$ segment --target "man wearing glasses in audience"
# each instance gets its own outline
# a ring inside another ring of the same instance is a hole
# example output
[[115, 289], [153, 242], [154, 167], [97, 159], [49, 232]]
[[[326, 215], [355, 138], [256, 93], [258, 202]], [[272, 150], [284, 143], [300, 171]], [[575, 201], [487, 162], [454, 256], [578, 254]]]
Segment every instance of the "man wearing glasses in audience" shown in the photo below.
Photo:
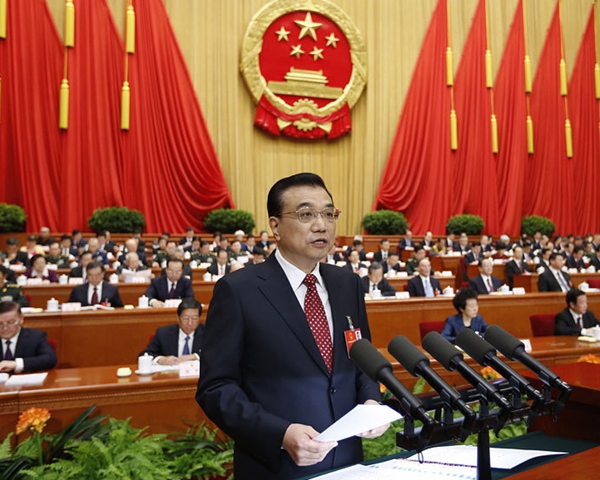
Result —
[[149, 305], [153, 307], [164, 307], [166, 299], [179, 299], [194, 296], [191, 280], [183, 276], [184, 264], [182, 260], [174, 258], [170, 258], [167, 263], [166, 274], [152, 280], [152, 281], [145, 294], [149, 299]]
[[139, 355], [147, 354], [154, 357], [153, 362], [162, 365], [176, 365], [185, 361], [200, 359], [200, 343], [204, 329], [204, 325], [200, 323], [200, 319], [202, 311], [202, 305], [193, 298], [184, 298], [180, 304], [177, 311], [177, 324], [170, 325], [158, 328], [155, 334], [146, 348]]
[[0, 338], [2, 343], [0, 363], [0, 372], [17, 373], [27, 373], [51, 369], [57, 364], [57, 358], [55, 352], [47, 341], [46, 332], [22, 327], [24, 320], [24, 316], [17, 302], [8, 301], [0, 303]]

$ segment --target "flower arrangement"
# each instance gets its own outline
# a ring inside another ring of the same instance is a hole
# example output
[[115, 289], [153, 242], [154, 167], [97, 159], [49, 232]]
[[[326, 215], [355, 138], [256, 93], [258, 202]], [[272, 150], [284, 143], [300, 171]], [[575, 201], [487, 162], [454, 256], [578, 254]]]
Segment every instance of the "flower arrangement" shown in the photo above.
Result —
[[480, 374], [488, 381], [496, 380], [497, 379], [501, 378], [501, 375], [492, 368], [488, 366], [486, 366], [480, 370]]
[[48, 410], [49, 409], [32, 407], [21, 414], [18, 421], [15, 432], [17, 436], [28, 430], [35, 431], [41, 434], [51, 416]]
[[576, 361], [579, 363], [587, 363], [600, 364], [600, 358], [597, 356], [593, 354], [587, 354], [579, 357], [580, 358]]

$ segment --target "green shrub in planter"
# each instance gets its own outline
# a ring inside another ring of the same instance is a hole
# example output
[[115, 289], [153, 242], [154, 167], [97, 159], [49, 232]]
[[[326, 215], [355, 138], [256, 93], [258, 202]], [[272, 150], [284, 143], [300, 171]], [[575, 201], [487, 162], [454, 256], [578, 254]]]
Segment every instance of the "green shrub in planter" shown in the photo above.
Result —
[[17, 205], [2, 203], [0, 203], [0, 233], [15, 232], [21, 232], [25, 231], [25, 225], [27, 217], [23, 208]]
[[544, 235], [551, 236], [555, 230], [555, 226], [553, 222], [549, 219], [545, 217], [532, 215], [532, 216], [522, 217], [521, 229], [521, 233], [529, 236], [533, 236], [536, 231], [540, 231]]
[[130, 233], [137, 229], [142, 230], [146, 224], [144, 215], [137, 210], [130, 210], [126, 207], [108, 207], [94, 210], [93, 214], [88, 220], [88, 225], [96, 232], [107, 230], [113, 233]]
[[408, 228], [408, 222], [402, 213], [390, 210], [378, 210], [366, 214], [362, 220], [362, 224], [367, 233], [373, 235], [400, 235], [405, 233]]
[[210, 212], [204, 219], [204, 227], [210, 232], [218, 231], [224, 233], [233, 233], [237, 230], [242, 230], [246, 233], [251, 233], [255, 226], [255, 222], [252, 213], [243, 210], [233, 209], [218, 209]]
[[480, 235], [485, 226], [483, 219], [479, 216], [470, 214], [461, 214], [451, 217], [448, 221], [446, 225], [447, 232], [456, 234], [458, 235], [464, 232], [468, 235]]

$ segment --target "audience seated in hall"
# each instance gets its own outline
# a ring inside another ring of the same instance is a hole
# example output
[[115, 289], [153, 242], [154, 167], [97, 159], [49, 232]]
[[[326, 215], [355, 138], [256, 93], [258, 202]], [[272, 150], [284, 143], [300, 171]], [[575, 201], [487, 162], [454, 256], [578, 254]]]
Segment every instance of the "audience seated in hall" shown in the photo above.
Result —
[[200, 237], [196, 236], [194, 236], [190, 245], [184, 247], [184, 252], [189, 252], [190, 256], [190, 260], [191, 260], [193, 255], [196, 254], [200, 254], [201, 248], [201, 241]]
[[199, 360], [201, 351], [200, 347], [204, 325], [200, 323], [200, 319], [202, 311], [202, 305], [193, 298], [183, 298], [177, 309], [177, 324], [168, 325], [157, 329], [155, 334], [148, 345], [139, 355], [147, 354], [153, 356], [153, 362], [162, 365], [176, 365], [184, 361]]
[[167, 264], [169, 257], [170, 259], [173, 255], [177, 246], [176, 242], [173, 240], [167, 240], [164, 250], [159, 249], [155, 255], [152, 261], [152, 267], [160, 267], [165, 268]]
[[0, 265], [0, 301], [4, 302], [7, 301], [12, 301], [17, 303], [22, 307], [30, 307], [27, 298], [23, 293], [21, 286], [8, 280], [11, 276], [12, 271], [3, 265]]
[[204, 240], [200, 242], [200, 248], [199, 252], [192, 252], [190, 256], [190, 261], [194, 260], [199, 264], [204, 263], [208, 263], [212, 264], [216, 262], [216, 257], [210, 250], [210, 245], [208, 241]]
[[[236, 230], [234, 233], [234, 240], [238, 240], [240, 243], [242, 252], [251, 252], [251, 248], [249, 251], [248, 245], [244, 242], [245, 232], [242, 230]], [[254, 245], [252, 245], [253, 249]]]
[[36, 278], [41, 279], [43, 284], [52, 283], [58, 283], [58, 277], [56, 271], [48, 268], [46, 259], [44, 255], [36, 254], [30, 260], [31, 264], [30, 268], [26, 270], [25, 275], [28, 279], [32, 279]]
[[464, 258], [465, 260], [465, 264], [473, 264], [478, 263], [481, 259], [485, 258], [482, 249], [481, 243], [479, 241], [475, 241], [472, 243], [472, 247], [471, 251], [466, 254]]
[[373, 261], [381, 263], [388, 260], [387, 259], [390, 253], [390, 241], [386, 238], [381, 238], [379, 245], [379, 250], [373, 253]]
[[427, 250], [433, 248], [434, 244], [433, 236], [432, 232], [428, 231], [427, 231], [423, 239], [419, 244], [419, 245], [423, 247]]
[[255, 265], [259, 264], [265, 261], [266, 255], [264, 251], [264, 250], [257, 246], [254, 246], [250, 260], [244, 265], [247, 267], [251, 267]]
[[13, 237], [9, 237], [6, 241], [6, 251], [2, 252], [1, 256], [3, 261], [8, 261], [10, 265], [29, 267], [30, 264], [29, 257], [25, 251], [19, 250], [19, 243], [18, 239]]
[[164, 307], [164, 302], [168, 299], [177, 299], [195, 296], [193, 290], [191, 280], [183, 276], [184, 265], [183, 260], [172, 258], [168, 260], [166, 271], [166, 275], [162, 275], [152, 280], [145, 294], [149, 299], [149, 305], [153, 307]]
[[413, 242], [412, 237], [412, 233], [410, 230], [406, 230], [404, 237], [401, 239], [397, 247], [397, 251], [400, 252], [403, 250], [409, 249], [413, 249], [415, 246], [414, 240]]
[[51, 244], [55, 242], [55, 239], [51, 236], [50, 229], [47, 227], [41, 227], [39, 236], [37, 237], [36, 242], [39, 246], [45, 247], [43, 251], [47, 251], [47, 249]]
[[[384, 271], [384, 275], [393, 276], [402, 270], [400, 263], [400, 258], [398, 252], [390, 252], [387, 261], [380, 262]], [[390, 273], [393, 271], [393, 274]]]
[[564, 263], [564, 258], [559, 252], [554, 252], [549, 256], [550, 268], [539, 275], [538, 282], [538, 290], [541, 292], [555, 291], [556, 292], [566, 292], [574, 286], [568, 273], [562, 271]]
[[429, 258], [425, 257], [419, 260], [417, 267], [418, 275], [410, 279], [408, 283], [408, 290], [410, 297], [434, 297], [441, 293], [441, 286], [438, 280], [431, 275], [432, 270]]
[[84, 251], [81, 255], [79, 261], [79, 265], [71, 269], [69, 277], [74, 278], [83, 278], [84, 281], [87, 281], [87, 273], [86, 269], [87, 265], [93, 261], [93, 256], [92, 252]]
[[248, 252], [242, 250], [242, 245], [240, 241], [236, 239], [233, 239], [230, 246], [229, 257], [229, 262], [238, 261], [241, 257], [245, 257], [239, 262], [242, 263], [247, 262]]
[[52, 242], [49, 247], [49, 251], [45, 257], [48, 264], [52, 264], [57, 266], [57, 268], [69, 268], [70, 263], [71, 261], [68, 255], [63, 255], [61, 249], [59, 242]]
[[348, 261], [349, 256], [352, 251], [358, 252], [358, 257], [360, 262], [366, 262], [367, 260], [366, 252], [363, 245], [362, 240], [360, 240], [355, 238], [351, 246], [346, 250], [345, 255], [346, 260]]
[[458, 251], [463, 255], [464, 255], [470, 251], [471, 251], [471, 245], [470, 245], [468, 240], [468, 236], [464, 232], [460, 234], [460, 235], [458, 243], [458, 249], [454, 251]]
[[24, 246], [19, 249], [23, 252], [25, 252], [30, 260], [35, 255], [45, 255], [45, 251], [43, 247], [37, 244], [37, 237], [34, 235], [29, 235], [26, 240], [25, 246]]
[[334, 244], [329, 251], [326, 256], [323, 260], [325, 263], [334, 264], [335, 264], [340, 261], [343, 261], [343, 258], [337, 250], [337, 246]]
[[343, 268], [358, 274], [362, 276], [366, 273], [367, 266], [361, 262], [360, 263], [359, 256], [359, 252], [356, 250], [352, 250], [348, 256], [347, 261]]
[[426, 257], [426, 251], [422, 246], [416, 245], [412, 254], [407, 260], [405, 265], [405, 269], [408, 275], [411, 276], [417, 273], [417, 267], [420, 260]]
[[213, 275], [222, 276], [230, 273], [229, 256], [229, 252], [224, 248], [223, 248], [217, 252], [216, 262], [212, 263], [207, 269], [207, 272]]
[[493, 271], [493, 263], [491, 259], [486, 258], [479, 261], [479, 270], [480, 274], [471, 279], [468, 285], [479, 294], [488, 294], [497, 291], [502, 285], [502, 280], [492, 275]]
[[68, 302], [79, 302], [83, 306], [91, 306], [100, 304], [106, 306], [111, 306], [117, 308], [123, 307], [123, 303], [119, 294], [118, 287], [109, 283], [104, 280], [105, 272], [101, 262], [90, 262], [86, 268], [86, 274], [87, 282], [74, 287], [69, 297]]
[[[173, 259], [177, 259], [182, 261], [184, 266], [183, 269], [183, 277], [188, 279], [193, 280], [193, 271], [191, 267], [185, 262], [185, 253], [182, 247], [178, 246], [175, 250], [171, 258]], [[165, 270], [164, 268], [161, 275], [165, 275]]]
[[587, 265], [584, 259], [584, 247], [578, 245], [574, 247], [572, 253], [568, 256], [566, 261], [566, 265], [568, 269], [574, 269], [580, 272], [586, 269]]
[[119, 263], [124, 264], [126, 259], [126, 255], [131, 252], [136, 253], [138, 256], [139, 262], [143, 265], [147, 266], [148, 264], [147, 258], [145, 252], [139, 252], [138, 246], [139, 240], [135, 238], [130, 238], [125, 241], [125, 247], [123, 248], [123, 252], [118, 258]]
[[381, 264], [377, 262], [373, 262], [369, 267], [367, 276], [362, 277], [361, 280], [363, 287], [364, 293], [371, 294], [375, 290], [379, 291], [381, 296], [395, 296], [396, 290], [384, 277], [384, 273]]
[[109, 268], [109, 261], [106, 252], [100, 251], [99, 246], [100, 248], [99, 240], [94, 237], [89, 239], [87, 247], [87, 251], [91, 252], [93, 261], [102, 263], [104, 268], [107, 269]]
[[[126, 254], [124, 263], [120, 265], [117, 268], [115, 273], [119, 276], [119, 282], [127, 282], [127, 277], [138, 272], [145, 271], [149, 268], [141, 263], [137, 252], [131, 252], [131, 251]], [[154, 274], [150, 274], [149, 279], [154, 278]]]
[[80, 253], [77, 247], [74, 244], [73, 246], [72, 237], [66, 234], [61, 236], [61, 241], [60, 245], [61, 251], [61, 255], [67, 256], [70, 261], [74, 261], [79, 258]]
[[110, 239], [110, 233], [107, 229], [98, 233], [96, 237], [98, 241], [98, 250], [105, 253], [108, 259], [112, 260], [117, 248], [116, 244], [117, 243]]
[[514, 274], [526, 274], [531, 273], [528, 266], [523, 259], [523, 251], [522, 247], [517, 245], [513, 249], [513, 258], [505, 264], [505, 273], [508, 285], [512, 290], [514, 281]]
[[77, 248], [79, 255], [86, 249], [87, 245], [87, 240], [83, 237], [82, 232], [78, 229], [74, 229], [72, 232], [72, 242], [73, 246]]
[[478, 312], [478, 296], [477, 292], [470, 288], [466, 288], [458, 291], [452, 301], [453, 305], [458, 313], [447, 318], [441, 334], [444, 338], [450, 342], [454, 343], [458, 334], [467, 327], [480, 335], [484, 334], [488, 327], [482, 316]]
[[431, 250], [430, 255], [431, 256], [440, 256], [445, 255], [447, 251], [446, 242], [444, 238], [443, 237], [439, 237], [436, 241]]
[[194, 239], [194, 230], [192, 227], [188, 227], [185, 232], [185, 236], [180, 239], [179, 241], [179, 245], [183, 247], [184, 249], [191, 246]]
[[599, 325], [598, 320], [593, 313], [587, 309], [587, 298], [586, 293], [578, 289], [571, 289], [566, 294], [566, 298], [567, 308], [557, 314], [555, 318], [555, 335], [593, 335], [593, 332], [588, 332], [587, 330]]

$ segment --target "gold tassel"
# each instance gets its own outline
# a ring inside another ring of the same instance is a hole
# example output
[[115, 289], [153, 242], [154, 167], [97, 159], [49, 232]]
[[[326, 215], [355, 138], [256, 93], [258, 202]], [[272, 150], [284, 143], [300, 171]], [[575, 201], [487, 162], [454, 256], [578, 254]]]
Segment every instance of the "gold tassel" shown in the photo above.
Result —
[[567, 94], [567, 79], [566, 64], [564, 59], [560, 59], [560, 92], [561, 96], [566, 96]]
[[128, 81], [124, 81], [122, 88], [122, 99], [121, 122], [121, 130], [129, 130], [130, 126], [130, 87]]
[[132, 5], [127, 7], [126, 20], [126, 52], [131, 54], [135, 53], [135, 29], [136, 25], [135, 18], [135, 13], [134, 9]]
[[565, 124], [566, 146], [566, 153], [568, 158], [572, 158], [573, 154], [572, 133], [571, 124], [569, 119], [566, 119]]
[[528, 154], [533, 154], [534, 152], [534, 139], [533, 124], [532, 119], [530, 115], [527, 115], [526, 123], [527, 135], [527, 150]]
[[497, 120], [495, 114], [491, 114], [491, 131], [492, 149], [492, 153], [496, 154], [497, 152], [498, 154], [498, 131]]
[[6, 39], [7, 14], [7, 0], [0, 0], [0, 38], [5, 39]]
[[531, 65], [529, 56], [525, 55], [524, 65], [525, 77], [525, 92], [527, 93], [531, 93], [532, 89], [532, 88]]
[[492, 88], [493, 86], [492, 63], [492, 57], [490, 49], [486, 49], [485, 56], [485, 63], [486, 83], [486, 87], [488, 88]]
[[74, 4], [72, 0], [66, 0], [65, 5], [65, 12], [64, 35], [64, 43], [65, 47], [74, 47], [74, 39], [75, 17], [75, 9]]
[[458, 147], [457, 128], [457, 118], [456, 113], [454, 109], [452, 109], [450, 115], [450, 130], [451, 150], [456, 151]]
[[65, 77], [62, 81], [60, 89], [59, 114], [59, 129], [68, 129], [69, 115], [69, 82]]
[[447, 86], [453, 86], [453, 54], [452, 49], [451, 47], [447, 47], [446, 54], [446, 68]]
[[598, 63], [596, 63], [594, 68], [595, 80], [595, 85], [596, 99], [600, 101], [600, 67]]

